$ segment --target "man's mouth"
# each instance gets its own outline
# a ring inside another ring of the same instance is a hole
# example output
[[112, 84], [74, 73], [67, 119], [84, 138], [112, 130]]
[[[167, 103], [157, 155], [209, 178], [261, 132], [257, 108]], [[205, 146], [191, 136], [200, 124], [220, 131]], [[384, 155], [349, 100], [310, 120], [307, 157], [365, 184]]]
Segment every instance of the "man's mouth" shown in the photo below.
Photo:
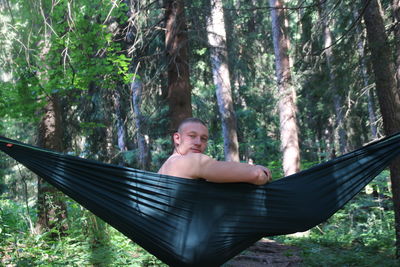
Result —
[[200, 150], [195, 148], [191, 148], [192, 152], [197, 153], [201, 153], [201, 151]]

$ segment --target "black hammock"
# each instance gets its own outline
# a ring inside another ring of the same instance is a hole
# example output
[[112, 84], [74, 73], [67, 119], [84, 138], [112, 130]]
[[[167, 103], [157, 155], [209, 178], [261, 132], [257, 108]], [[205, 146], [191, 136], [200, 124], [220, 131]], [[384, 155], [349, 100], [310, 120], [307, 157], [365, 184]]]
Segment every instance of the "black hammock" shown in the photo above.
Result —
[[287, 234], [306, 230], [326, 220], [346, 203], [387, 166], [393, 158], [400, 154], [400, 133], [367, 145], [362, 148], [304, 171], [275, 181], [263, 186], [242, 183], [230, 184], [217, 184], [199, 180], [183, 179], [99, 162], [61, 154], [0, 137], [0, 149], [88, 209], [164, 262], [172, 266], [219, 266], [261, 238], [268, 236]]

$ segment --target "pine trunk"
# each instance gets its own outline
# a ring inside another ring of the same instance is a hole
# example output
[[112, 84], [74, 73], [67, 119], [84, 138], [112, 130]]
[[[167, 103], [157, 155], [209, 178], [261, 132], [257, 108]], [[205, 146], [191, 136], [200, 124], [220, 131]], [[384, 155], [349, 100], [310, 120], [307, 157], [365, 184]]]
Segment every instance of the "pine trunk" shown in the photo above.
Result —
[[[99, 86], [94, 82], [90, 82], [88, 90], [88, 99], [90, 102], [86, 103], [85, 121], [92, 124], [88, 130], [87, 141], [85, 145], [92, 158], [103, 162], [112, 163], [118, 163], [113, 161], [115, 153], [114, 148], [114, 137], [110, 114], [115, 114], [115, 107], [112, 101], [112, 92]], [[109, 238], [106, 223], [91, 213], [87, 213], [87, 218], [90, 223], [87, 226], [87, 235], [90, 246], [93, 252], [98, 246], [109, 244]]]
[[[385, 29], [382, 10], [379, 1], [375, 0], [364, 0], [363, 3], [368, 5], [364, 14], [364, 20], [366, 25], [368, 41], [371, 54], [371, 59], [375, 76], [376, 90], [383, 119], [384, 129], [387, 136], [400, 131], [400, 101], [395, 78], [394, 66], [392, 62], [391, 51]], [[392, 190], [395, 216], [396, 246], [396, 256], [400, 259], [400, 158], [396, 158], [390, 166]]]
[[319, 9], [320, 19], [322, 20], [323, 30], [324, 50], [326, 58], [327, 67], [329, 75], [329, 88], [332, 93], [333, 97], [333, 102], [335, 113], [335, 140], [338, 145], [339, 150], [340, 154], [344, 154], [347, 150], [347, 141], [346, 132], [344, 128], [343, 100], [339, 92], [338, 87], [336, 83], [337, 79], [335, 72], [333, 63], [334, 61], [334, 57], [332, 49], [333, 37], [327, 21], [328, 16], [324, 14], [324, 5], [320, 0], [319, 5]]
[[112, 160], [115, 154], [114, 147], [114, 137], [110, 114], [115, 114], [115, 107], [112, 101], [112, 92], [99, 86], [94, 81], [89, 84], [88, 94], [90, 101], [87, 105], [86, 121], [94, 126], [90, 126], [90, 133], [88, 136], [87, 148], [93, 157], [102, 162], [113, 163]]
[[[360, 70], [364, 88], [367, 88], [367, 103], [368, 111], [369, 123], [371, 134], [374, 139], [377, 138], [377, 131], [376, 120], [377, 122], [376, 116], [374, 100], [373, 93], [369, 87], [368, 71], [367, 64], [365, 58], [365, 37], [361, 28], [360, 24], [356, 24], [356, 30], [359, 36], [359, 39], [357, 43], [357, 46], [360, 59]], [[354, 18], [356, 19], [360, 16], [356, 8], [354, 8]]]
[[[55, 237], [56, 233], [64, 235], [68, 228], [66, 221], [67, 215], [67, 209], [64, 200], [63, 194], [48, 183], [44, 181], [41, 177], [38, 177], [37, 190], [37, 213], [38, 219], [35, 226], [36, 233], [51, 230], [57, 230], [52, 232], [51, 237]], [[59, 99], [57, 94], [47, 95], [46, 99], [47, 103], [43, 110], [43, 114], [38, 129], [38, 146], [44, 148], [60, 152], [63, 150], [63, 133], [61, 123], [62, 114]], [[46, 25], [43, 32], [43, 39], [37, 44], [40, 49], [38, 64], [38, 80], [42, 82], [41, 88], [46, 88], [47, 82], [51, 79], [49, 62], [51, 61], [49, 54], [51, 51], [51, 41], [52, 33]], [[48, 14], [48, 10], [45, 8], [40, 10], [44, 24], [51, 24], [51, 20]]]
[[298, 172], [300, 169], [300, 152], [298, 138], [298, 131], [296, 115], [295, 93], [291, 83], [291, 79], [290, 62], [288, 53], [289, 45], [289, 41], [286, 33], [285, 24], [285, 14], [280, 0], [270, 0], [270, 6], [275, 7], [271, 9], [273, 41], [274, 47], [277, 83], [279, 92], [280, 133], [281, 145], [283, 156], [283, 167], [285, 176]]
[[400, 93], [400, 0], [393, 0], [392, 5], [392, 10], [394, 21], [394, 33], [396, 53], [395, 52], [396, 62], [395, 71], [396, 75], [397, 85], [397, 91], [399, 95]]
[[[62, 193], [39, 177], [38, 180], [38, 220], [36, 224], [36, 230], [39, 234], [45, 230], [56, 229], [60, 234], [64, 234], [68, 228], [66, 223], [67, 213], [66, 205], [65, 204]], [[39, 125], [38, 146], [60, 152], [63, 150], [62, 143], [61, 115], [61, 111], [58, 98], [55, 94], [48, 98], [48, 103], [44, 109], [44, 115]]]
[[170, 125], [170, 133], [175, 132], [181, 120], [192, 116], [191, 97], [191, 87], [189, 78], [188, 49], [188, 42], [186, 21], [184, 11], [184, 0], [168, 0], [166, 4], [166, 51], [168, 63], [168, 94], [167, 99], [169, 104], [171, 124]]
[[228, 60], [225, 25], [222, 2], [221, 0], [211, 0], [211, 14], [207, 24], [208, 40], [210, 47], [211, 64], [212, 66], [213, 80], [216, 87], [216, 94], [222, 126], [224, 143], [224, 153], [226, 161], [239, 161], [239, 152], [237, 132], [236, 119], [233, 104], [229, 70], [228, 64]]

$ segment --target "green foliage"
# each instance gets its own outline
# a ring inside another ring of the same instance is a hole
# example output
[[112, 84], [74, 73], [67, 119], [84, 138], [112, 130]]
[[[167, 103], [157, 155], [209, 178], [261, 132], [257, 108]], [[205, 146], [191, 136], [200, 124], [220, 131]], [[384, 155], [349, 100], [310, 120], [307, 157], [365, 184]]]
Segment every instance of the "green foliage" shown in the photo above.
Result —
[[[14, 264], [22, 266], [166, 266], [111, 227], [106, 226], [99, 228], [93, 225], [93, 216], [72, 200], [68, 201], [68, 218], [69, 230], [66, 236], [52, 239], [50, 232], [39, 235], [31, 233], [30, 223], [35, 214], [28, 215], [26, 207], [8, 198], [3, 194], [0, 200], [0, 261], [3, 265]], [[369, 186], [380, 194], [378, 198], [370, 194], [361, 193], [326, 222], [311, 230], [310, 236], [305, 238], [284, 237], [276, 237], [278, 241], [300, 247], [304, 266], [397, 266], [398, 262], [393, 257], [394, 231], [393, 227], [394, 215], [391, 209], [390, 194], [387, 184], [388, 171], [379, 175]], [[102, 232], [105, 241], [97, 242], [92, 236], [91, 232], [97, 230]], [[280, 166], [279, 161], [272, 166]]]
[[[131, 59], [120, 53], [120, 45], [112, 40], [113, 36], [112, 29], [109, 24], [110, 18], [114, 20], [125, 20], [127, 8], [123, 3], [119, 8], [114, 8], [112, 2], [97, 3], [92, 1], [81, 1], [77, 2], [59, 1], [55, 3], [47, 0], [42, 8], [35, 3], [25, 2], [13, 3], [15, 9], [13, 13], [14, 25], [5, 30], [10, 31], [11, 43], [6, 44], [7, 52], [6, 57], [15, 59], [8, 63], [12, 75], [10, 80], [1, 82], [2, 88], [1, 92], [0, 111], [14, 117], [34, 117], [35, 112], [41, 108], [46, 102], [45, 96], [56, 93], [63, 95], [73, 93], [78, 95], [81, 90], [86, 92], [91, 82], [102, 83], [111, 90], [120, 82], [128, 82], [132, 76], [127, 72]], [[40, 8], [46, 9], [50, 22], [44, 27], [34, 27], [43, 23], [42, 12]], [[29, 46], [36, 49], [26, 50]], [[19, 52], [25, 50], [25, 55]]]
[[398, 261], [394, 257], [394, 245], [395, 241], [394, 228], [394, 213], [392, 209], [391, 195], [387, 184], [388, 172], [384, 171], [368, 186], [378, 193], [379, 195], [360, 193], [341, 210], [336, 213], [324, 223], [312, 229], [309, 236], [300, 238], [288, 236], [276, 237], [277, 240], [299, 247], [301, 250], [304, 266], [398, 266]]
[[[49, 96], [56, 94], [60, 97], [63, 107], [63, 119], [64, 143], [67, 150], [89, 158], [98, 158], [103, 151], [97, 148], [106, 143], [111, 142], [108, 157], [121, 157], [124, 163], [136, 168], [138, 154], [136, 116], [132, 111], [132, 97], [129, 85], [133, 77], [139, 77], [143, 84], [143, 93], [140, 108], [143, 119], [141, 132], [147, 137], [151, 151], [151, 170], [156, 171], [172, 151], [168, 127], [166, 79], [165, 41], [163, 19], [165, 10], [160, 1], [136, 1], [132, 6], [120, 1], [81, 0], [77, 1], [29, 1], [9, 0], [10, 8], [0, 8], [0, 83], [0, 134], [33, 144], [36, 140], [37, 124]], [[360, 67], [361, 56], [357, 52], [358, 39], [364, 40], [362, 25], [359, 34], [356, 28], [347, 31], [355, 20], [353, 12], [361, 7], [354, 1], [325, 2], [328, 20], [335, 39], [345, 37], [333, 46], [334, 59], [329, 70], [325, 60], [320, 15], [315, 7], [287, 10], [291, 46], [293, 87], [296, 91], [302, 156], [302, 169], [330, 158], [335, 147], [335, 115], [330, 70], [336, 75], [335, 83], [339, 95], [346, 99], [341, 108], [346, 115], [344, 124], [347, 130], [349, 149], [355, 148], [370, 140], [369, 125], [374, 122], [381, 128], [382, 120], [369, 121], [365, 84]], [[275, 179], [282, 177], [278, 106], [279, 94], [276, 89], [270, 10], [263, 7], [264, 1], [224, 1], [227, 36], [228, 55], [233, 97], [237, 121], [241, 160], [269, 166]], [[68, 203], [70, 231], [66, 237], [51, 241], [48, 233], [41, 235], [31, 233], [29, 218], [33, 222], [35, 217], [27, 212], [23, 198], [18, 195], [23, 180], [12, 165], [0, 158], [0, 193], [7, 193], [11, 199], [0, 199], [0, 245], [1, 265], [14, 264], [18, 266], [78, 266], [107, 264], [111, 266], [161, 266], [158, 261], [111, 228], [104, 226], [96, 228], [97, 221], [73, 202]], [[352, 266], [392, 265], [392, 259], [385, 260], [375, 254], [393, 257], [393, 215], [386, 175], [381, 175], [368, 188], [373, 194], [361, 194], [327, 222], [312, 230], [310, 240], [283, 238], [287, 241], [302, 247], [307, 266]], [[205, 28], [210, 5], [205, 1], [185, 1], [190, 46], [189, 59], [193, 115], [206, 121], [210, 130], [210, 139], [207, 154], [219, 160], [224, 158], [221, 128], [210, 64], [210, 57]], [[123, 123], [128, 151], [119, 151], [116, 144], [116, 122], [119, 118]], [[120, 94], [120, 115], [116, 113], [115, 92]], [[35, 190], [32, 180], [28, 184], [30, 198]], [[391, 1], [382, 1], [384, 10], [388, 11]], [[315, 1], [305, 0], [302, 5], [313, 6]], [[366, 82], [373, 85], [373, 78], [370, 74]], [[293, 7], [298, 4], [288, 1], [287, 5]], [[98, 244], [93, 244], [94, 239], [104, 240]], [[368, 66], [368, 54], [365, 58]]]
[[73, 201], [69, 202], [69, 222], [70, 228], [66, 236], [52, 239], [49, 232], [39, 235], [31, 233], [28, 222], [25, 217], [26, 211], [21, 205], [6, 198], [0, 198], [0, 263], [6, 267], [10, 264], [20, 266], [135, 266], [166, 266], [142, 249], [114, 229], [108, 226], [102, 229], [106, 232], [109, 239], [108, 243], [100, 243], [93, 247], [93, 239], [89, 237], [87, 232], [81, 230], [90, 225], [89, 221], [92, 215], [85, 211]]

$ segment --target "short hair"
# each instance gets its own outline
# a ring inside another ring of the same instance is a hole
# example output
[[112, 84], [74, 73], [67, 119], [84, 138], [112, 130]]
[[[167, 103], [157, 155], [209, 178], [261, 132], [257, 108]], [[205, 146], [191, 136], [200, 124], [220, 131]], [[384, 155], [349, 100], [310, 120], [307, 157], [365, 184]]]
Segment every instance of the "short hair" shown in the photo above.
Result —
[[207, 124], [206, 126], [205, 122], [198, 118], [193, 117], [189, 117], [184, 119], [179, 123], [177, 130], [177, 132], [179, 132], [184, 124], [189, 123], [197, 123], [201, 124], [207, 128]]

